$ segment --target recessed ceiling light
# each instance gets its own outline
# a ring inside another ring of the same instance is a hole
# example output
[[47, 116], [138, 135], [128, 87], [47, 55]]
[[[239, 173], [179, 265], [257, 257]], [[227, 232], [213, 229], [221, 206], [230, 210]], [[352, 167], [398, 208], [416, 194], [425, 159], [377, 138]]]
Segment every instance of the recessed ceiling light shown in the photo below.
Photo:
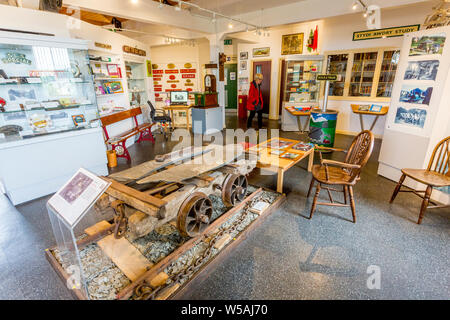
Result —
[[131, 0], [131, 2], [134, 4], [136, 4], [140, 1], [138, 0]]
[[232, 22], [229, 22], [228, 27], [230, 29], [234, 28], [233, 27], [233, 26]]

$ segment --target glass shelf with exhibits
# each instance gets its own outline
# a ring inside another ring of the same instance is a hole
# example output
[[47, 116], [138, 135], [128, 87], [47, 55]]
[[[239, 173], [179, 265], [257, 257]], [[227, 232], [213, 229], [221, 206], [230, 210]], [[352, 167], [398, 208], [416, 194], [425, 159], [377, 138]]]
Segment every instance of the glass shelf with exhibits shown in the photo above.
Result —
[[97, 104], [92, 73], [90, 68], [87, 50], [58, 47], [0, 43], [0, 143], [62, 132], [75, 131], [99, 126]]
[[320, 91], [320, 82], [316, 80], [316, 76], [322, 71], [323, 56], [305, 56], [301, 57], [291, 58], [286, 60], [285, 77], [283, 93], [283, 102], [293, 104], [314, 103], [318, 103]]

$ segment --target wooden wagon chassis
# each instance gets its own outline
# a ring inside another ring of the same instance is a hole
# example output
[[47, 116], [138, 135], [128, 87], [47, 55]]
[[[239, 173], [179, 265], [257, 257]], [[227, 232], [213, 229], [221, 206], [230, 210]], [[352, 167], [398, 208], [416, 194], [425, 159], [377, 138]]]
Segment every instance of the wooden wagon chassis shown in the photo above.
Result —
[[[129, 285], [124, 288], [116, 295], [116, 299], [121, 300], [126, 300], [132, 297], [136, 287], [145, 283], [155, 287], [165, 282], [168, 276], [164, 273], [164, 269], [168, 267], [185, 253], [201, 242], [206, 242], [210, 241], [210, 237], [216, 233], [220, 227], [255, 198], [263, 192], [261, 187], [241, 202], [220, 216], [197, 236], [189, 239], [174, 251], [157, 263], [153, 265], [133, 280]], [[271, 205], [259, 213], [259, 216], [248, 225], [236, 236], [232, 239], [220, 239], [215, 246], [220, 251], [209, 260], [189, 279], [181, 285], [177, 284], [169, 286], [163, 289], [156, 298], [157, 300], [175, 299], [179, 299], [200, 286], [203, 281], [220, 262], [227, 258], [234, 248], [241, 242], [256, 228], [277, 208], [285, 201], [285, 195], [281, 193]], [[77, 242], [78, 249], [81, 249], [93, 243], [99, 242], [108, 237], [113, 237], [115, 226], [116, 225], [103, 221], [85, 230], [88, 231], [88, 236]], [[55, 247], [44, 250], [46, 257], [61, 279], [66, 283], [70, 276], [56, 259], [53, 253], [56, 248]], [[113, 193], [117, 192], [116, 187], [121, 190], [131, 197], [138, 195], [135, 190], [113, 182], [109, 190]], [[88, 299], [83, 290], [75, 288], [70, 290], [75, 297], [82, 300]], [[159, 187], [158, 193], [153, 193], [151, 201], [159, 199], [160, 193], [167, 190], [169, 183]], [[140, 194], [136, 199], [145, 202]], [[208, 179], [206, 176], [200, 179]]]

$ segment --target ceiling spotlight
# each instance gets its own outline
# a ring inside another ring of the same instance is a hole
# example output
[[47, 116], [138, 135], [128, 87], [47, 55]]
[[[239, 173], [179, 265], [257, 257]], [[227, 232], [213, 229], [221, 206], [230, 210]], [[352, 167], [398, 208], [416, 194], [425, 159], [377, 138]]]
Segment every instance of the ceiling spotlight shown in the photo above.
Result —
[[364, 12], [363, 17], [366, 18], [367, 18], [368, 14], [367, 12], [368, 11]]
[[140, 1], [138, 0], [131, 0], [131, 3], [136, 4]]
[[158, 1], [160, 2], [158, 7], [160, 8], [158, 9], [162, 9], [164, 5], [163, 4], [162, 0]]
[[216, 15], [217, 14], [213, 13], [212, 23], [215, 23], [216, 21]]
[[230, 29], [234, 28], [233, 27], [233, 26], [232, 22], [229, 22], [228, 27]]
[[358, 8], [358, 3], [359, 2], [355, 1], [352, 6], [352, 9], [355, 10]]
[[247, 24], [246, 26], [246, 32], [250, 31], [249, 30], [249, 26]]

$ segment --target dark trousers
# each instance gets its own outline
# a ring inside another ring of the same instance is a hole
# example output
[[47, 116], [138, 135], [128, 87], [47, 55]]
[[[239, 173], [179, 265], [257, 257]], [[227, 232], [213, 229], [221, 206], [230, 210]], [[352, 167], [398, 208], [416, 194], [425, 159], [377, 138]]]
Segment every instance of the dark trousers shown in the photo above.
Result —
[[248, 118], [247, 125], [247, 129], [252, 127], [252, 122], [256, 112], [258, 113], [258, 129], [261, 129], [262, 127], [262, 110], [257, 111], [253, 110], [251, 110]]

